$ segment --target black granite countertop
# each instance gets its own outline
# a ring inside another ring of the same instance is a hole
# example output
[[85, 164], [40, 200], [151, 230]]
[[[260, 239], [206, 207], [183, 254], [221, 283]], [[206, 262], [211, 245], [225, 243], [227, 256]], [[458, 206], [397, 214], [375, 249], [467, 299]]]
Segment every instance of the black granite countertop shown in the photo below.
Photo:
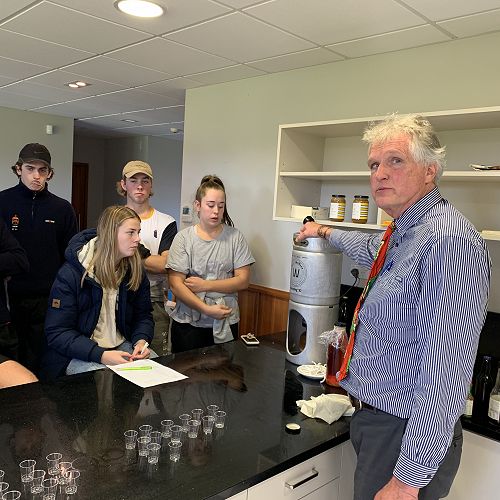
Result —
[[[46, 468], [44, 456], [52, 452], [59, 452], [81, 472], [81, 483], [77, 497], [96, 500], [169, 498], [178, 499], [226, 498], [347, 440], [348, 436], [348, 419], [342, 419], [331, 425], [321, 421], [307, 418], [298, 412], [294, 401], [321, 394], [325, 389], [316, 381], [308, 380], [297, 374], [295, 366], [287, 362], [280, 346], [264, 345], [249, 347], [238, 341], [220, 346], [159, 358], [159, 362], [189, 376], [185, 380], [145, 389], [128, 382], [108, 369], [64, 378], [52, 385], [32, 384], [17, 388], [5, 389], [0, 392], [0, 469], [6, 470], [5, 479], [14, 488], [21, 488], [18, 463], [24, 459], [37, 459], [37, 467]], [[159, 429], [161, 420], [167, 418], [177, 420], [180, 414], [215, 403], [228, 412], [226, 428], [215, 430], [213, 436], [184, 439], [181, 460], [176, 463], [169, 461], [167, 449], [162, 449], [159, 465], [153, 466], [138, 458], [136, 451], [124, 450], [123, 431], [148, 423]], [[296, 435], [285, 433], [285, 425], [290, 422], [301, 423], [301, 433]]]

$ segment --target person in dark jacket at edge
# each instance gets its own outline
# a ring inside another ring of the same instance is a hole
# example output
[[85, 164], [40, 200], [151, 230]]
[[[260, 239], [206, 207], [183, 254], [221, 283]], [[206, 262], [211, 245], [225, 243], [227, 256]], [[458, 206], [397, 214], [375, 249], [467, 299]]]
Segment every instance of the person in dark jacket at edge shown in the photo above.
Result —
[[36, 381], [38, 379], [30, 371], [15, 361], [17, 357], [17, 338], [12, 331], [10, 323], [9, 307], [9, 303], [7, 291], [7, 283], [11, 276], [20, 273], [28, 271], [29, 265], [27, 257], [25, 252], [17, 241], [11, 234], [0, 218], [0, 276], [2, 283], [0, 283], [0, 388], [8, 387]]
[[41, 357], [45, 346], [44, 324], [49, 292], [57, 272], [64, 261], [64, 252], [70, 239], [77, 233], [77, 222], [74, 210], [69, 202], [49, 192], [47, 183], [54, 175], [50, 153], [46, 147], [36, 142], [25, 145], [20, 151], [18, 159], [12, 169], [20, 181], [18, 185], [0, 192], [0, 216], [26, 252], [30, 266], [28, 271], [15, 275], [8, 283], [10, 302], [11, 321], [18, 338], [18, 361], [37, 374]]
[[147, 348], [153, 337], [154, 328], [148, 278], [143, 268], [138, 250], [141, 219], [132, 209], [124, 206], [112, 206], [105, 209], [99, 220], [97, 229], [86, 229], [72, 238], [65, 253], [66, 261], [59, 271], [51, 289], [45, 327], [48, 347], [42, 361], [41, 378], [53, 379], [61, 375], [67, 375], [100, 369], [109, 366], [157, 355]]

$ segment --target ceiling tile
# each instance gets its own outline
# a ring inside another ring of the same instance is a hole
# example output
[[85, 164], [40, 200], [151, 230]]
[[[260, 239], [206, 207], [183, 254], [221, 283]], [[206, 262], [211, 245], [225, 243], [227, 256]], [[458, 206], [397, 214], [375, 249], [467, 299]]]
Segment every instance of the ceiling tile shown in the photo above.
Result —
[[248, 62], [249, 65], [270, 73], [290, 70], [338, 61], [344, 58], [324, 48], [317, 48], [290, 54], [271, 58]]
[[93, 53], [87, 52], [26, 36], [17, 34], [0, 28], [0, 44], [2, 56], [20, 61], [56, 68], [93, 56]]
[[1, 89], [0, 94], [0, 106], [8, 107], [18, 109], [24, 110], [28, 110], [51, 104], [51, 101], [49, 100], [34, 96], [33, 97], [15, 93], [15, 92], [9, 90], [9, 87]]
[[447, 21], [439, 22], [437, 24], [458, 37], [466, 37], [494, 31], [500, 30], [500, 9], [491, 12], [462, 17]]
[[260, 3], [263, 3], [263, 0], [219, 0], [220, 2], [221, 3], [237, 9], [243, 8], [252, 5]]
[[69, 72], [83, 76], [118, 84], [126, 82], [127, 86], [135, 86], [162, 80], [172, 75], [166, 73], [142, 67], [132, 64], [103, 56], [100, 56], [89, 60], [67, 66], [64, 69]]
[[90, 97], [55, 105], [41, 105], [37, 107], [33, 106], [29, 109], [46, 113], [69, 117], [78, 118], [108, 114], [116, 113], [116, 111], [107, 110], [105, 106], [103, 106], [102, 102], [96, 102], [95, 98]]
[[243, 65], [235, 65], [235, 66], [207, 72], [190, 75], [191, 78], [205, 84], [213, 84], [231, 81], [258, 76], [265, 74], [263, 71]]
[[185, 89], [198, 87], [202, 84], [193, 80], [187, 78], [179, 77], [180, 78], [169, 79], [146, 85], [139, 87], [143, 90], [180, 99], [183, 104], [185, 97]]
[[[136, 90], [126, 90], [108, 94], [92, 97], [90, 102], [94, 106], [101, 107], [101, 111], [99, 115], [121, 112], [134, 111], [164, 107], [172, 105], [178, 105], [177, 101], [165, 96], [143, 92]], [[93, 112], [84, 116], [97, 116]]]
[[126, 131], [133, 134], [150, 135], [158, 136], [162, 135], [177, 135], [179, 134], [174, 134], [169, 130], [172, 128], [172, 124], [159, 124], [155, 125], [148, 125], [141, 127], [134, 126], [130, 127], [123, 127], [116, 130]]
[[[131, 28], [120, 26], [114, 23], [99, 19], [93, 16], [77, 12], [73, 10], [48, 3], [42, 3], [20, 16], [14, 18], [2, 26], [4, 29], [31, 36], [55, 43], [96, 53], [101, 53], [149, 38], [151, 35]], [[57, 29], [55, 29], [50, 19], [58, 19]]]
[[[28, 81], [35, 84], [48, 86], [70, 94], [71, 98], [69, 99], [77, 99], [86, 96], [96, 95], [124, 89], [124, 86], [95, 79], [62, 70], [56, 70], [29, 79]], [[89, 84], [88, 86], [77, 89], [72, 89], [66, 86], [69, 83], [77, 80], [82, 80]]]
[[117, 10], [114, 6], [114, 1], [92, 0], [53, 0], [53, 2], [61, 5], [65, 5], [79, 11], [88, 13], [104, 19], [110, 20], [119, 24], [131, 27], [153, 34], [162, 34], [218, 16], [230, 12], [230, 9], [212, 1], [208, 0], [154, 0], [166, 10], [166, 13], [158, 18], [147, 19], [143, 19], [127, 15]]
[[433, 21], [442, 20], [500, 8], [500, 0], [480, 0], [468, 1], [446, 0], [404, 0], [404, 2], [424, 15], [429, 19]]
[[145, 67], [162, 71], [172, 76], [180, 76], [201, 71], [216, 69], [234, 64], [231, 62], [215, 55], [208, 54], [192, 48], [164, 39], [155, 39], [109, 53], [109, 57]]
[[445, 34], [432, 26], [428, 25], [420, 27], [411, 28], [381, 35], [372, 36], [358, 40], [330, 45], [328, 47], [350, 58], [358, 57], [380, 53], [388, 52], [450, 40]]
[[31, 97], [38, 97], [44, 99], [52, 104], [60, 103], [76, 99], [84, 96], [71, 92], [73, 91], [68, 87], [58, 87], [35, 84], [30, 80], [26, 80], [15, 83], [5, 89], [14, 93]]
[[302, 40], [241, 13], [237, 12], [232, 14], [166, 35], [166, 38], [239, 62], [244, 62], [303, 50], [315, 47], [312, 43]]
[[[149, 110], [103, 116], [98, 116], [80, 119], [83, 121], [91, 121], [98, 124], [104, 124], [116, 127], [126, 127], [148, 125], [163, 123], [176, 123], [183, 122], [185, 109], [183, 105], [174, 106]], [[130, 123], [123, 120], [136, 120], [138, 123]]]
[[355, 39], [385, 32], [424, 24], [424, 20], [393, 0], [363, 0], [351, 1], [309, 0], [305, 2], [301, 0], [277, 0], [246, 9], [244, 11], [262, 20], [322, 45]]
[[48, 71], [50, 68], [46, 66], [42, 66], [38, 65], [10, 59], [2, 57], [0, 57], [0, 76], [7, 77], [12, 81], [14, 81], [25, 78]]
[[0, 4], [0, 20], [15, 13], [23, 9], [34, 2], [31, 0], [3, 0]]

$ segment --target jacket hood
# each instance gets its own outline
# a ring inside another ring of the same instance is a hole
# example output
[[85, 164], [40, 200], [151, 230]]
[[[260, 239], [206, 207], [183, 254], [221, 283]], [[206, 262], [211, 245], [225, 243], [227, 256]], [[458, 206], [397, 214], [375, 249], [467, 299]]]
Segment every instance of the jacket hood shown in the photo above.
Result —
[[68, 246], [65, 251], [65, 258], [67, 262], [79, 269], [83, 268], [77, 253], [91, 240], [96, 237], [97, 233], [95, 228], [84, 230], [78, 233], [69, 241]]

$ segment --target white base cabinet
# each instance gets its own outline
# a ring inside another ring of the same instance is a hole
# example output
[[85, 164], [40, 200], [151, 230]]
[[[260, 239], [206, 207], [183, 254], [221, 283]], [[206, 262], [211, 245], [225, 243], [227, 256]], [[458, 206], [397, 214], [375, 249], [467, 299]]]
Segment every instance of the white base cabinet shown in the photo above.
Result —
[[495, 498], [499, 498], [498, 484], [500, 469], [500, 442], [464, 430], [464, 438], [463, 449], [460, 467], [449, 494], [445, 500], [490, 500]]
[[341, 445], [337, 446], [299, 464], [232, 497], [231, 500], [262, 500], [266, 499], [279, 500], [297, 500], [301, 499], [314, 500], [352, 500], [354, 470], [356, 458], [351, 443], [347, 441]]

